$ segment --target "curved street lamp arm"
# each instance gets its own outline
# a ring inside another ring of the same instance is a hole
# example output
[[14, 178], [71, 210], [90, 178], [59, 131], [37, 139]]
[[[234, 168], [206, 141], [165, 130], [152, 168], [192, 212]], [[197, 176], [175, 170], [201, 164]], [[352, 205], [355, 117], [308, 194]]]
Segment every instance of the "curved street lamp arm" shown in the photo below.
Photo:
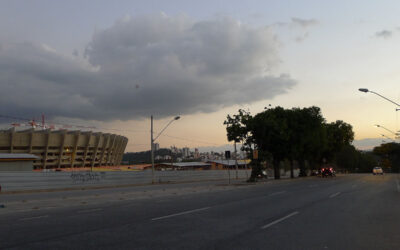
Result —
[[[400, 104], [397, 103], [379, 94], [373, 91], [367, 91], [373, 93], [390, 102], [400, 107]], [[397, 108], [396, 111], [398, 110]]]
[[394, 142], [395, 142], [395, 140], [383, 134], [380, 135], [382, 136]]
[[395, 135], [398, 135], [398, 133], [396, 133], [393, 131], [381, 125], [375, 125], [378, 127], [384, 129], [389, 132]]
[[176, 120], [174, 119], [170, 121], [161, 131], [153, 140], [153, 143], [163, 132], [164, 131], [165, 131], [168, 126], [174, 121]]

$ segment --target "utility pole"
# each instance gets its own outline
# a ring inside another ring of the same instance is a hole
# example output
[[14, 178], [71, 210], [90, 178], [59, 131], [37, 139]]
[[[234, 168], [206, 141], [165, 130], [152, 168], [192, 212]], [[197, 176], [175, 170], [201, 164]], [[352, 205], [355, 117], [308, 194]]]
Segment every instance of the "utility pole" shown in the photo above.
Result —
[[238, 165], [237, 158], [237, 154], [236, 139], [234, 142], [235, 157], [235, 161], [236, 175], [236, 181], [238, 178]]
[[156, 183], [155, 182], [155, 175], [154, 158], [154, 142], [162, 133], [173, 121], [181, 119], [180, 118], [180, 116], [177, 116], [172, 119], [159, 133], [156, 137], [157, 138], [153, 138], [153, 115], [151, 115], [151, 153], [152, 171], [152, 184]]
[[156, 183], [155, 182], [155, 175], [154, 177], [155, 173], [154, 160], [154, 148], [153, 131], [153, 117], [151, 114], [151, 155], [152, 171], [152, 184]]

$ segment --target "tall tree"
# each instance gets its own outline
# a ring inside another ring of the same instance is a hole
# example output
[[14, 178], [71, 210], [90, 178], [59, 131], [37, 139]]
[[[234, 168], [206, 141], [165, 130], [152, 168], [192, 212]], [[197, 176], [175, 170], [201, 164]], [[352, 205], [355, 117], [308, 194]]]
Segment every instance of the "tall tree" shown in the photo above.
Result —
[[400, 170], [400, 143], [396, 143], [392, 142], [394, 143], [386, 143], [374, 148], [373, 150], [374, 154], [375, 154], [381, 157], [381, 162], [384, 163], [385, 167], [388, 168], [390, 167], [392, 172], [399, 172]]
[[325, 159], [329, 161], [334, 161], [335, 155], [339, 152], [346, 146], [351, 145], [354, 139], [354, 133], [351, 125], [340, 120], [336, 120], [338, 121], [326, 124], [327, 140], [327, 147], [324, 154]]
[[275, 108], [266, 110], [263, 112], [259, 113], [251, 120], [250, 127], [251, 134], [253, 135], [253, 139], [255, 143], [260, 150], [264, 152], [268, 152], [272, 155], [273, 161], [274, 173], [275, 179], [280, 179], [280, 170], [279, 166], [281, 161], [285, 159], [289, 155], [290, 151], [289, 147], [290, 141], [290, 133], [288, 125], [289, 120], [287, 111], [281, 107], [277, 107]]
[[326, 147], [327, 142], [325, 126], [324, 125], [325, 121], [318, 107], [312, 106], [312, 107], [300, 109], [301, 108], [293, 108], [290, 113], [291, 117], [289, 126], [290, 130], [290, 140], [291, 156], [292, 160], [296, 159], [298, 161], [300, 169], [300, 176], [306, 176], [305, 161], [307, 161], [312, 165], [316, 164], [320, 161], [323, 152]]

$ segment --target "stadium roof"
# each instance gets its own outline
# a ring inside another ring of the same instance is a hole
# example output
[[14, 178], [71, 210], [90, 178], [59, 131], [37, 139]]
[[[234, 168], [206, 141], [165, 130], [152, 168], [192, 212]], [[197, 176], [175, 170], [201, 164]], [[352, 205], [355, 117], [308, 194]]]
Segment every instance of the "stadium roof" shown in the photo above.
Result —
[[[235, 160], [211, 160], [207, 162], [214, 163], [215, 163], [223, 165], [235, 166]], [[249, 160], [237, 160], [238, 165], [244, 165], [249, 163]]]
[[32, 154], [20, 153], [0, 153], [0, 160], [35, 160], [39, 159], [39, 157]]

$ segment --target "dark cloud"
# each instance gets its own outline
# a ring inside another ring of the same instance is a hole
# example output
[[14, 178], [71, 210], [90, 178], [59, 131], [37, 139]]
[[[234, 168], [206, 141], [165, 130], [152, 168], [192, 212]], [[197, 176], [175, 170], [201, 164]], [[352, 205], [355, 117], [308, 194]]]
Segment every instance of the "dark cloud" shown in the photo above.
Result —
[[392, 31], [388, 30], [382, 30], [375, 33], [375, 35], [376, 37], [381, 38], [387, 39], [392, 37], [393, 33]]
[[109, 28], [95, 33], [84, 53], [87, 62], [76, 56], [64, 56], [46, 46], [27, 43], [0, 46], [0, 112], [4, 114], [29, 116], [44, 113], [48, 116], [59, 116], [93, 120], [139, 119], [153, 114], [162, 117], [178, 114], [189, 114], [199, 112], [213, 112], [223, 107], [268, 99], [285, 92], [297, 83], [287, 75], [274, 76], [267, 73], [279, 62], [277, 50], [279, 46], [270, 30], [266, 28], [253, 28], [228, 18], [196, 22], [184, 16], [172, 17], [159, 15], [120, 20]]

